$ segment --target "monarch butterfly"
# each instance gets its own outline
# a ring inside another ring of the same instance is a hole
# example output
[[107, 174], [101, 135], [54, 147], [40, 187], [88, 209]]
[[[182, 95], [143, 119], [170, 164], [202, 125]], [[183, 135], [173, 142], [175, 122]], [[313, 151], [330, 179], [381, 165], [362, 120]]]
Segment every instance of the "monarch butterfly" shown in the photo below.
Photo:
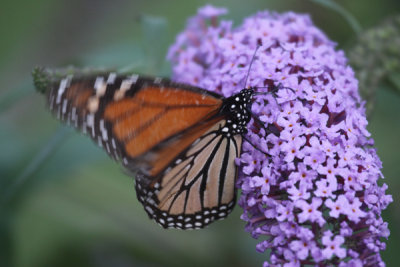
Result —
[[152, 78], [136, 75], [119, 75], [112, 73], [89, 76], [71, 75], [58, 80], [53, 80], [47, 72], [36, 68], [34, 75], [36, 87], [46, 93], [49, 109], [61, 120], [80, 129], [106, 150], [109, 156], [123, 164], [127, 169], [136, 173], [135, 184], [138, 200], [142, 203], [147, 214], [164, 228], [199, 229], [216, 220], [224, 218], [232, 211], [236, 200], [236, 192], [235, 183], [238, 171], [234, 161], [240, 155], [243, 135], [251, 118], [250, 111], [255, 88], [244, 89], [237, 94], [227, 98], [203, 89], [162, 78]]

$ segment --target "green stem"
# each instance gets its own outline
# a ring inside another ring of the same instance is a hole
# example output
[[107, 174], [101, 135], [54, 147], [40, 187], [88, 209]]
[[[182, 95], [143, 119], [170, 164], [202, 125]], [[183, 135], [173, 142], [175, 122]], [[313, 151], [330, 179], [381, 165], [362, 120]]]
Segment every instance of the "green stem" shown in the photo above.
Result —
[[2, 203], [6, 203], [16, 194], [18, 190], [45, 162], [51, 155], [63, 142], [63, 141], [68, 135], [72, 131], [66, 127], [60, 127], [54, 134], [48, 142], [33, 156], [31, 160], [23, 170], [16, 177], [13, 184], [8, 188], [5, 194], [2, 198]]
[[360, 24], [352, 14], [341, 6], [335, 2], [331, 0], [309, 0], [311, 1], [331, 9], [335, 11], [341, 15], [347, 22], [351, 27], [356, 34], [359, 34], [362, 30], [362, 28]]

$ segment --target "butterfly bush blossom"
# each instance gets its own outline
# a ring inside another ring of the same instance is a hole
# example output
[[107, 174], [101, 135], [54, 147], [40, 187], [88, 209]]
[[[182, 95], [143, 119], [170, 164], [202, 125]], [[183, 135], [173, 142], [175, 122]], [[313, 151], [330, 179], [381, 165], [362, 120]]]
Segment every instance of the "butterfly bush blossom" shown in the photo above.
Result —
[[[241, 26], [234, 28], [231, 21], [219, 20], [219, 16], [227, 13], [224, 8], [205, 6], [199, 10], [197, 15], [189, 19], [186, 29], [178, 36], [168, 55], [173, 65], [174, 79], [217, 92], [226, 97], [238, 92], [245, 87], [256, 87], [256, 91], [272, 93], [257, 94], [251, 110], [259, 120], [252, 119], [248, 126], [248, 132], [245, 136], [250, 143], [244, 141], [241, 157], [237, 160], [240, 170], [237, 186], [243, 190], [238, 204], [245, 210], [241, 218], [247, 222], [246, 229], [255, 238], [261, 239], [256, 249], [260, 252], [270, 251], [270, 255], [264, 266], [336, 265], [343, 266], [384, 266], [379, 251], [386, 249], [382, 239], [389, 236], [388, 224], [382, 220], [381, 213], [393, 199], [384, 193], [388, 185], [377, 186], [378, 179], [383, 178], [380, 170], [382, 166], [366, 128], [367, 124], [364, 107], [357, 90], [358, 84], [343, 52], [335, 50], [335, 44], [313, 25], [309, 17], [290, 12], [281, 14], [264, 11], [245, 19]], [[251, 69], [250, 64], [255, 54]]]

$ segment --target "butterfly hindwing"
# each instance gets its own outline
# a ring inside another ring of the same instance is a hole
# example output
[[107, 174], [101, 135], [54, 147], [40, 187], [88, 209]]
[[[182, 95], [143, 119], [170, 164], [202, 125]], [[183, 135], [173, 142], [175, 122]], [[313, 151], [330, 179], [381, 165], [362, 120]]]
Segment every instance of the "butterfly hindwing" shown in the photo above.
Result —
[[202, 135], [178, 156], [174, 160], [167, 169], [152, 180], [142, 174], [137, 177], [136, 182], [137, 197], [144, 206], [149, 216], [165, 228], [172, 228], [186, 229], [201, 228], [216, 220], [224, 218], [232, 211], [236, 198], [235, 182], [237, 174], [237, 168], [233, 160], [240, 155], [241, 143], [242, 139], [240, 135], [228, 136], [221, 132], [225, 125], [225, 120], [213, 121], [212, 126]]

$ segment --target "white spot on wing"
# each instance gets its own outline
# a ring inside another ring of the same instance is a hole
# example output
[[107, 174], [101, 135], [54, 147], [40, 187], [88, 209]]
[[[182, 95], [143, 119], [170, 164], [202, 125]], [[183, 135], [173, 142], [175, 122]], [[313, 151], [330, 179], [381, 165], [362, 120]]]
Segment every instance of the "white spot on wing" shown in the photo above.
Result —
[[94, 123], [94, 114], [88, 114], [87, 117], [87, 125], [88, 127], [92, 127], [93, 129]]
[[94, 121], [94, 114], [88, 114], [87, 117], [87, 125], [89, 128], [90, 126], [92, 130], [92, 134], [93, 138], [95, 136]]
[[153, 208], [152, 210], [149, 206], [147, 206], [145, 207], [149, 214], [154, 214]]
[[102, 139], [105, 141], [109, 140], [108, 139], [108, 134], [107, 129], [106, 129], [104, 124], [104, 120], [100, 120], [100, 130], [102, 134]]
[[70, 76], [69, 77], [62, 79], [60, 83], [59, 88], [57, 92], [56, 104], [59, 104], [61, 102], [61, 98], [63, 94], [64, 93], [67, 86], [69, 84]]
[[75, 122], [77, 120], [76, 107], [72, 107], [71, 114], [71, 120]]
[[131, 79], [132, 83], [136, 83], [136, 82], [139, 77], [139, 75], [135, 74], [134, 74], [130, 76], [130, 81]]
[[115, 150], [116, 148], [116, 146], [115, 139], [110, 140], [112, 141], [112, 145]]
[[94, 96], [90, 97], [88, 101], [87, 108], [90, 113], [94, 113], [98, 110], [99, 104], [99, 98], [97, 96]]
[[123, 80], [119, 89], [115, 91], [114, 96], [114, 100], [119, 100], [123, 98], [126, 92], [127, 91], [131, 88], [132, 84], [136, 83], [137, 80], [139, 76], [137, 75], [132, 75]]
[[107, 82], [107, 84], [113, 84], [115, 82], [116, 74], [117, 73], [111, 72], [108, 77]]
[[96, 91], [96, 96], [99, 97], [103, 96], [105, 93], [107, 88], [107, 84], [104, 82], [104, 78], [102, 77], [97, 77], [95, 81], [94, 87]]
[[68, 100], [66, 99], [63, 100], [62, 113], [65, 114], [66, 112], [66, 111]]

